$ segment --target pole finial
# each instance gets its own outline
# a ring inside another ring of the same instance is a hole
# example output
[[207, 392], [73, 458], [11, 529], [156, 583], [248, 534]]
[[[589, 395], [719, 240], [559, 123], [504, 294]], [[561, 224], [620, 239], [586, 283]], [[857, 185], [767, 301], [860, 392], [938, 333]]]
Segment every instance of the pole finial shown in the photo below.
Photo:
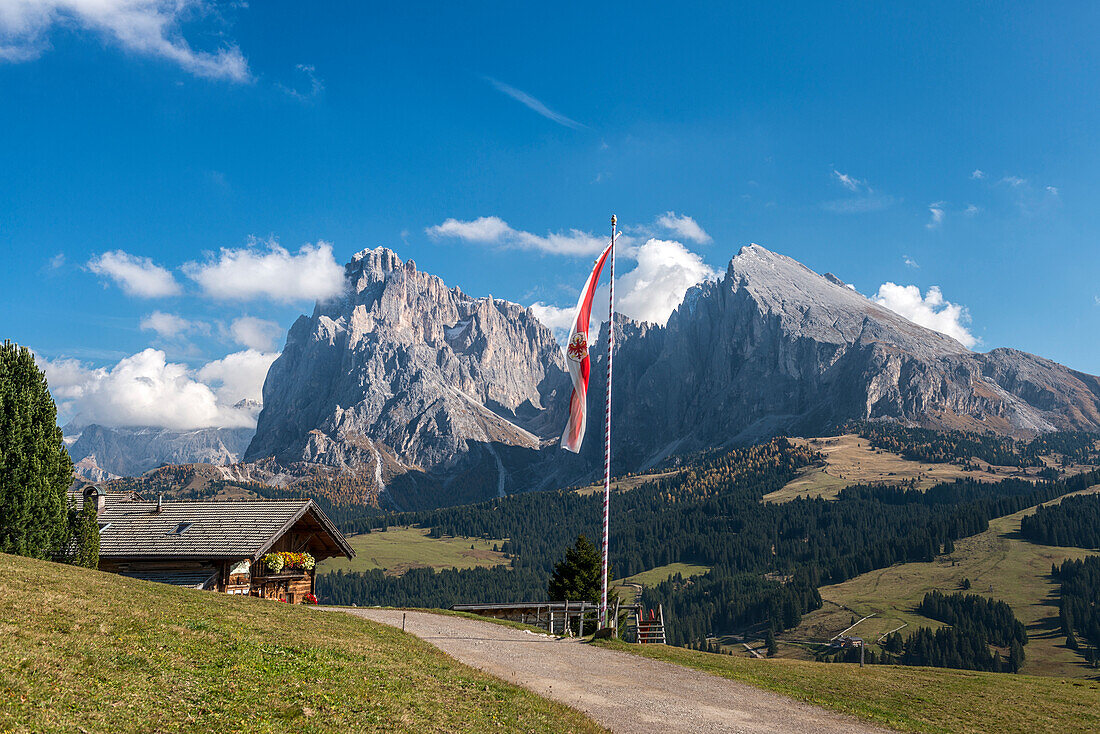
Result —
[[611, 222], [613, 226], [616, 225], [617, 221], [616, 216], [613, 214], [611, 218]]

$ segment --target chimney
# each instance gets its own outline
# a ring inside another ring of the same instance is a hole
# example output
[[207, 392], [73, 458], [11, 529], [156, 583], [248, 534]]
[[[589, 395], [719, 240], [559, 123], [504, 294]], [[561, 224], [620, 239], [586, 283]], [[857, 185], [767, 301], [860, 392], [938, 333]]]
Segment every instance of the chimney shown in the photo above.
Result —
[[157, 502], [156, 507], [154, 513], [160, 513], [162, 509], [163, 499], [163, 493], [158, 491], [157, 496]]
[[97, 514], [104, 510], [106, 502], [106, 492], [100, 487], [96, 485], [90, 485], [84, 489], [83, 495], [85, 504], [92, 502], [95, 506]]

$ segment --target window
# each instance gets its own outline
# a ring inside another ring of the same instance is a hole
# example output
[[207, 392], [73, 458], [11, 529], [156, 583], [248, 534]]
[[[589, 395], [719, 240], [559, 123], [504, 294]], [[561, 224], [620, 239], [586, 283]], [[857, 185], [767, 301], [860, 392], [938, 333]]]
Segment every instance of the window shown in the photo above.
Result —
[[181, 535], [189, 529], [194, 523], [188, 522], [180, 522], [176, 527], [172, 533], [176, 535]]

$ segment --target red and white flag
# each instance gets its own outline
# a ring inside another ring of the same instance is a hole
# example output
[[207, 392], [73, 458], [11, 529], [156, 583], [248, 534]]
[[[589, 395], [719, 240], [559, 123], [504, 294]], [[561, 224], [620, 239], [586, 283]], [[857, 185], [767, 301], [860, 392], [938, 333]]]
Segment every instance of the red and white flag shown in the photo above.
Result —
[[583, 288], [578, 302], [576, 315], [566, 347], [566, 360], [573, 385], [568, 422], [561, 439], [561, 447], [575, 453], [579, 453], [586, 426], [586, 397], [590, 371], [589, 342], [588, 336], [592, 302], [603, 266], [613, 246], [611, 242], [596, 261], [592, 272]]

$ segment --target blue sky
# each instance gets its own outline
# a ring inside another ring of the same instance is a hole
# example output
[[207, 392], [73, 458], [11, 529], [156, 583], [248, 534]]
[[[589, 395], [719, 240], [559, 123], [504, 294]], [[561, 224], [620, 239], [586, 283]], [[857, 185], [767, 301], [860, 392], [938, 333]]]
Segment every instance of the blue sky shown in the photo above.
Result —
[[0, 245], [5, 263], [0, 335], [31, 347], [51, 364], [67, 410], [109, 421], [141, 421], [115, 406], [108, 386], [154, 371], [172, 393], [198, 394], [204, 407], [180, 425], [226, 422], [225, 403], [251, 394], [288, 326], [324, 289], [330, 268], [363, 248], [385, 245], [469, 293], [567, 308], [587, 273], [592, 236], [602, 236], [615, 211], [637, 251], [651, 236], [661, 240], [636, 265], [677, 274], [661, 287], [675, 291], [694, 276], [722, 270], [740, 246], [753, 241], [801, 261], [986, 349], [1010, 345], [1100, 374], [1100, 145], [1099, 7], [1092, 3], [844, 4], [824, 10], [817, 4], [567, 4], [522, 10], [513, 3], [471, 4], [264, 3], [211, 5], [199, 0], [45, 0], [33, 13], [13, 0], [0, 0]]

